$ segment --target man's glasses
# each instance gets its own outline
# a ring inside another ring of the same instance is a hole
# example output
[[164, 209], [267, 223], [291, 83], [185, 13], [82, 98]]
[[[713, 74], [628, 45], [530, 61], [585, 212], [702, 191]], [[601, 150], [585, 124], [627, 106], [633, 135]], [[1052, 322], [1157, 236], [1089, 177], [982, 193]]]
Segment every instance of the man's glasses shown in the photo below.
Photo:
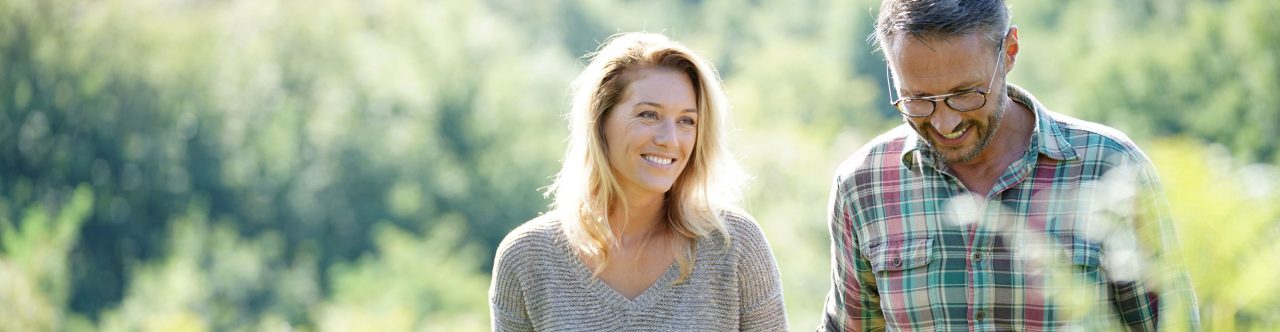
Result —
[[948, 94], [920, 97], [905, 97], [893, 100], [894, 89], [890, 69], [886, 63], [886, 78], [891, 98], [890, 103], [902, 114], [909, 117], [926, 117], [932, 115], [937, 107], [937, 101], [943, 101], [951, 108], [959, 112], [968, 112], [984, 107], [987, 101], [987, 95], [991, 90], [997, 73], [1002, 63], [1003, 57], [1001, 53], [1003, 49], [1003, 39], [997, 52], [997, 62], [990, 81], [985, 91], [977, 88]]

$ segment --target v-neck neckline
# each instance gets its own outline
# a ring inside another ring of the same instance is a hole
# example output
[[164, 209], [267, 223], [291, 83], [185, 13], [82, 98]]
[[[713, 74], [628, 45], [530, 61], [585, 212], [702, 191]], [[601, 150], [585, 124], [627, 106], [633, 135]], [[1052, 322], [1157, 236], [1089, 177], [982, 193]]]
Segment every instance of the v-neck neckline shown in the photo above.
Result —
[[587, 290], [603, 301], [628, 310], [641, 309], [651, 306], [665, 296], [671, 289], [673, 283], [679, 274], [678, 262], [674, 261], [667, 267], [663, 274], [639, 295], [633, 299], [629, 299], [599, 278], [595, 277], [594, 273], [579, 256], [573, 248], [565, 240], [564, 249], [562, 257], [576, 270], [574, 274], [580, 276], [578, 279]]

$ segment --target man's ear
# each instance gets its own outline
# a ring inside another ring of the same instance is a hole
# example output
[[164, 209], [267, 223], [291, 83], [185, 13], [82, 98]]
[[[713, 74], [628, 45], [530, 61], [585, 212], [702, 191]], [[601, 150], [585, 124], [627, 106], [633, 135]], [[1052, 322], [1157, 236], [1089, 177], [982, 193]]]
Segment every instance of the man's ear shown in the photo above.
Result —
[[1005, 48], [1000, 51], [1004, 53], [1001, 55], [1006, 57], [1006, 74], [1011, 71], [1015, 63], [1016, 58], [1019, 51], [1018, 34], [1018, 27], [1015, 25], [1010, 27], [1004, 40]]

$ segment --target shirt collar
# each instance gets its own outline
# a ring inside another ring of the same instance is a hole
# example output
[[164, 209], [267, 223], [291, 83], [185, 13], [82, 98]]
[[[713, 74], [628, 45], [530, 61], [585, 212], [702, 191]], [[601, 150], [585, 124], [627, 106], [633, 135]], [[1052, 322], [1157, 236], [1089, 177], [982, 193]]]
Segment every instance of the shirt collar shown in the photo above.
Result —
[[[1035, 117], [1035, 127], [1032, 132], [1031, 145], [1038, 153], [1052, 159], [1061, 161], [1077, 159], [1077, 155], [1071, 145], [1066, 139], [1067, 135], [1062, 127], [1049, 116], [1047, 109], [1026, 90], [1013, 84], [1007, 84], [1007, 90], [1009, 98], [1031, 109]], [[942, 169], [935, 157], [935, 152], [926, 140], [920, 138], [918, 133], [914, 130], [910, 130], [905, 139], [903, 151], [901, 157], [902, 163], [909, 168], [914, 168], [920, 165], [929, 165], [937, 169]]]

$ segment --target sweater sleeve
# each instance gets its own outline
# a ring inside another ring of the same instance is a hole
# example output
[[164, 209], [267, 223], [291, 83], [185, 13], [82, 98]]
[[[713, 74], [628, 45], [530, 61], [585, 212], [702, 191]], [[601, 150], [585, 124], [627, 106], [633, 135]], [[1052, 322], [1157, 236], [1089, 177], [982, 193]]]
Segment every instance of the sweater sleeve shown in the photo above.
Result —
[[490, 318], [493, 331], [533, 331], [525, 306], [524, 293], [518, 273], [522, 262], [517, 243], [521, 237], [514, 231], [500, 245], [495, 256], [491, 285], [489, 292]]
[[741, 331], [786, 331], [787, 325], [780, 275], [773, 253], [763, 233], [756, 223], [749, 218], [731, 215], [730, 227], [734, 229], [732, 238], [738, 259], [737, 270], [741, 300], [740, 327]]

